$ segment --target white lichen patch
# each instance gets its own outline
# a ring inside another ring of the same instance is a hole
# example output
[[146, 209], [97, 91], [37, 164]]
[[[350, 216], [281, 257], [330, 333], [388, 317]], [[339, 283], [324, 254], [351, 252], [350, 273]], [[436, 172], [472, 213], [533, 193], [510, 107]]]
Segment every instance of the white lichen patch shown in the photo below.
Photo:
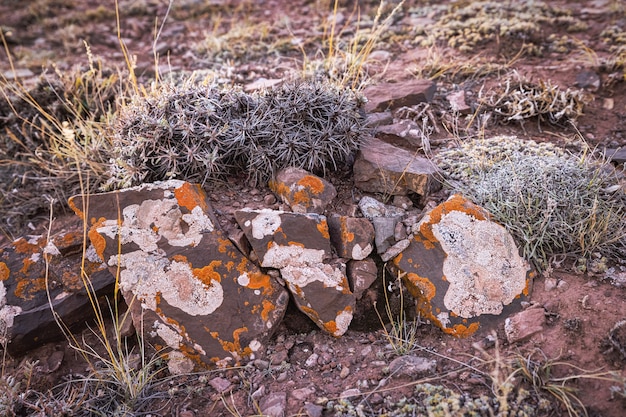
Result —
[[172, 246], [184, 247], [198, 245], [202, 239], [204, 232], [210, 232], [214, 230], [214, 224], [198, 205], [189, 214], [183, 214], [175, 200], [145, 200], [140, 205], [136, 204], [125, 207], [122, 212], [123, 220], [120, 228], [117, 220], [107, 220], [96, 230], [112, 239], [116, 239], [118, 235], [122, 244], [134, 243], [146, 252], [152, 252], [157, 250], [159, 241], [163, 238]]
[[333, 288], [340, 292], [347, 290], [344, 286], [345, 281], [345, 277], [341, 269], [322, 263], [312, 265], [300, 266], [288, 265], [281, 269], [281, 275], [283, 279], [291, 285], [299, 288], [303, 288], [313, 282], [321, 282], [327, 288]]
[[262, 239], [266, 236], [272, 236], [281, 225], [281, 215], [284, 212], [268, 209], [264, 209], [259, 211], [258, 215], [251, 221], [252, 234], [255, 239]]
[[158, 321], [154, 321], [153, 328], [155, 333], [159, 337], [164, 341], [166, 345], [173, 349], [179, 349], [182, 343], [183, 339], [178, 329], [174, 329], [167, 325]]
[[246, 287], [249, 285], [250, 281], [250, 279], [246, 271], [244, 273], [240, 275], [237, 279], [237, 283], [242, 286], [245, 287]]
[[289, 266], [303, 266], [321, 263], [325, 255], [325, 251], [321, 249], [314, 249], [306, 248], [296, 245], [281, 246], [271, 241], [271, 245], [262, 260], [262, 266], [280, 269]]
[[120, 256], [122, 270], [120, 274], [120, 287], [125, 291], [131, 291], [149, 309], [156, 311], [157, 293], [170, 305], [183, 311], [191, 316], [205, 316], [212, 313], [221, 306], [224, 298], [223, 288], [219, 282], [214, 280], [208, 285], [204, 283], [194, 275], [188, 263], [176, 261], [170, 261], [162, 255], [147, 254], [141, 251], [137, 251]]
[[444, 297], [444, 304], [447, 309], [464, 318], [470, 318], [486, 314], [501, 314], [504, 305], [508, 305], [525, 290], [528, 267], [527, 263], [519, 256], [517, 248], [511, 235], [501, 226], [493, 222], [477, 219], [461, 211], [453, 211], [441, 217], [440, 221], [432, 226], [432, 230], [447, 255], [443, 265], [443, 273], [450, 285]]
[[185, 356], [182, 352], [177, 351], [173, 351], [168, 354], [168, 369], [171, 375], [187, 375], [193, 372], [194, 368], [194, 364], [192, 360]]
[[335, 320], [336, 328], [332, 335], [338, 337], [343, 335], [348, 329], [353, 317], [353, 314], [351, 310], [344, 310], [338, 314]]
[[15, 316], [19, 315], [22, 311], [21, 307], [17, 306], [8, 305], [6, 304], [7, 300], [6, 296], [7, 292], [5, 287], [3, 281], [0, 281], [0, 344], [3, 345], [7, 343], [7, 339], [5, 336], [8, 330], [13, 327], [14, 321]]
[[359, 244], [355, 244], [352, 250], [352, 259], [357, 260], [362, 260], [366, 258], [372, 251], [373, 250], [373, 246], [369, 243], [363, 247]]

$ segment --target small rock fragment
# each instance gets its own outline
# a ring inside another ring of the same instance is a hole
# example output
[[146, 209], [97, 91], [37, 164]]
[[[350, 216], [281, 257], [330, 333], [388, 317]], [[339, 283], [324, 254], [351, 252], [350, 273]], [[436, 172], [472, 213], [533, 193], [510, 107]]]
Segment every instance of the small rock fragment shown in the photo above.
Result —
[[543, 326], [546, 320], [546, 312], [544, 308], [540, 307], [534, 307], [517, 313], [505, 320], [504, 330], [508, 341], [511, 344], [525, 340], [537, 333], [543, 331]]
[[437, 364], [435, 360], [432, 360], [422, 357], [410, 355], [404, 355], [393, 360], [389, 365], [389, 371], [392, 376], [407, 376], [413, 378], [421, 377], [435, 372]]

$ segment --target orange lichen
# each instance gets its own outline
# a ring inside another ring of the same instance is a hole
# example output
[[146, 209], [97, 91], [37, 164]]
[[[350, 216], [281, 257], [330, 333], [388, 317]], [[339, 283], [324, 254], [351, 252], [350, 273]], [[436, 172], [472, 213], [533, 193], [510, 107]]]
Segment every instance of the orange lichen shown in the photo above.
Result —
[[294, 192], [292, 197], [293, 203], [300, 204], [304, 206], [308, 206], [310, 203], [310, 198], [309, 194], [306, 190], [302, 189], [295, 192]]
[[185, 263], [189, 263], [187, 257], [181, 254], [176, 254], [171, 257], [172, 262], [173, 261], [175, 261]]
[[297, 183], [297, 185], [308, 188], [312, 193], [318, 195], [322, 193], [325, 189], [323, 181], [319, 178], [315, 176], [310, 175], [306, 175], [300, 179]]
[[273, 180], [271, 180], [268, 185], [271, 190], [278, 195], [284, 197], [288, 196], [291, 192], [290, 188], [282, 182], [278, 182]]
[[340, 223], [341, 233], [342, 237], [345, 242], [352, 242], [354, 239], [354, 233], [353, 233], [348, 230], [347, 223], [347, 217], [346, 219], [345, 217], [340, 219]]
[[289, 241], [288, 244], [290, 246], [295, 246], [303, 248], [305, 248], [305, 245], [302, 243], [294, 241]]
[[226, 238], [219, 237], [217, 238], [218, 246], [218, 251], [221, 253], [226, 253], [228, 249], [232, 248], [232, 244], [230, 240]]
[[185, 183], [174, 190], [175, 197], [179, 205], [186, 208], [191, 212], [196, 207], [200, 207], [204, 212], [208, 212], [208, 205], [206, 199], [206, 195], [202, 189], [198, 184]]
[[29, 300], [33, 299], [35, 294], [46, 289], [46, 281], [44, 277], [35, 279], [22, 279], [18, 281], [14, 293], [15, 296], [24, 300]]
[[73, 210], [75, 214], [81, 218], [81, 219], [85, 220], [85, 214], [82, 210], [77, 207], [75, 202], [75, 198], [79, 198], [81, 202], [81, 206], [82, 206], [82, 202], [83, 196], [73, 196], [68, 199], [68, 204], [71, 210]]
[[222, 261], [218, 260], [213, 260], [210, 264], [201, 268], [192, 268], [193, 275], [200, 279], [206, 286], [211, 286], [213, 281], [221, 282], [221, 277], [219, 273], [214, 269], [222, 265]]
[[0, 262], [0, 281], [4, 281], [8, 279], [10, 275], [10, 271], [8, 267], [5, 262]]
[[40, 251], [39, 240], [38, 240], [37, 244], [30, 243], [30, 242], [23, 238], [21, 238], [13, 242], [13, 247], [15, 248], [15, 252], [18, 253], [28, 254], [32, 254], [36, 253]]
[[459, 211], [467, 214], [479, 220], [489, 220], [489, 214], [482, 208], [472, 203], [459, 194], [455, 194], [445, 202], [439, 205], [429, 212], [429, 219], [422, 224], [420, 228], [420, 231], [424, 238], [431, 242], [436, 242], [438, 241], [434, 235], [432, 229], [432, 225], [439, 223], [443, 216], [453, 211]]
[[252, 350], [248, 347], [242, 349], [240, 339], [242, 333], [248, 332], [248, 328], [244, 326], [245, 327], [238, 328], [233, 331], [233, 341], [231, 342], [223, 340], [217, 338], [222, 347], [224, 351], [229, 352], [235, 352], [243, 356], [247, 356], [251, 354]]
[[264, 300], [262, 301], [263, 309], [261, 312], [261, 318], [266, 322], [269, 318], [269, 314], [273, 311], [275, 310], [276, 306], [268, 300]]
[[271, 292], [272, 288], [271, 281], [271, 277], [268, 275], [261, 272], [249, 272], [248, 274], [249, 282], [247, 287], [251, 289], [263, 289], [263, 294], [266, 295]]
[[101, 217], [97, 220], [93, 219], [91, 228], [88, 233], [88, 236], [98, 256], [105, 262], [104, 252], [106, 248], [106, 241], [104, 237], [99, 233], [97, 229], [103, 225], [106, 221], [105, 217]]
[[328, 225], [326, 220], [321, 220], [316, 226], [321, 235], [326, 239], [329, 239], [329, 230]]
[[337, 326], [335, 321], [333, 320], [326, 322], [323, 325], [325, 330], [331, 334], [333, 334], [334, 335], [337, 330]]
[[407, 273], [405, 276], [405, 282], [409, 291], [416, 298], [424, 297], [428, 301], [432, 300], [436, 294], [436, 288], [434, 284], [426, 277], [422, 277], [414, 273]]
[[463, 324], [458, 324], [453, 326], [449, 328], [443, 328], [444, 333], [452, 335], [461, 338], [465, 338], [470, 336], [476, 332], [479, 329], [480, 325], [477, 321], [467, 326]]
[[25, 275], [28, 275], [28, 272], [31, 266], [37, 263], [36, 262], [36, 261], [30, 258], [27, 258], [23, 260], [23, 266], [20, 270], [19, 272]]

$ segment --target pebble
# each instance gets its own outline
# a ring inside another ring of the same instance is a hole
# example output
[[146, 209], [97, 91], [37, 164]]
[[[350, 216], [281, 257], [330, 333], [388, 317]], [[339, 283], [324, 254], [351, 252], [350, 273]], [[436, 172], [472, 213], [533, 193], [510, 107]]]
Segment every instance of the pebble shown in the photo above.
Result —
[[305, 362], [305, 367], [310, 368], [314, 367], [316, 365], [319, 358], [319, 355], [316, 353], [312, 353], [307, 359]]
[[265, 204], [269, 206], [274, 205], [277, 201], [276, 197], [272, 194], [268, 194], [264, 196], [263, 200], [264, 204]]
[[343, 379], [347, 378], [348, 377], [350, 373], [350, 369], [348, 366], [344, 366], [341, 370], [340, 374], [340, 378]]
[[210, 386], [220, 393], [223, 393], [227, 391], [231, 388], [232, 388], [232, 385], [230, 381], [224, 378], [220, 377], [215, 377], [208, 382]]
[[342, 399], [349, 399], [349, 398], [357, 396], [361, 394], [361, 391], [357, 388], [352, 388], [342, 392], [339, 397]]

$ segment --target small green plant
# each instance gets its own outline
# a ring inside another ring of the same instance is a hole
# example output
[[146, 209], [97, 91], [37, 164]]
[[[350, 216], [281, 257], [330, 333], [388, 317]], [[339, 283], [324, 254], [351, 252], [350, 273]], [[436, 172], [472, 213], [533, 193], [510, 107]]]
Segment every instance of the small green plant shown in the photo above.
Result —
[[553, 256], [561, 254], [589, 259], [596, 251], [612, 258], [623, 257], [626, 252], [626, 225], [623, 221], [626, 211], [622, 190], [613, 188], [616, 178], [605, 170], [602, 164], [587, 158], [568, 155], [554, 146], [536, 144], [511, 137], [500, 137], [482, 141], [478, 140], [465, 143], [459, 148], [441, 153], [434, 158], [448, 177], [443, 181], [450, 187], [466, 196], [489, 211], [495, 220], [504, 225], [511, 233], [525, 256], [540, 271], [547, 269]]

